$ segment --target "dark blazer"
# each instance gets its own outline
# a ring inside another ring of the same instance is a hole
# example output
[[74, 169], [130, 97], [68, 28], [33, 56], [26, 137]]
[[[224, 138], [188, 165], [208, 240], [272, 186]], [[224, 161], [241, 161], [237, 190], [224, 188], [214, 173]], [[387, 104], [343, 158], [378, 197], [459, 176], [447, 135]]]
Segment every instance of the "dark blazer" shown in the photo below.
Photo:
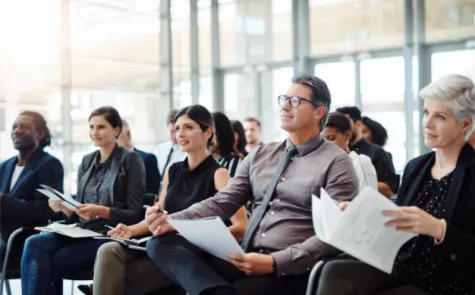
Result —
[[0, 208], [1, 224], [0, 231], [3, 238], [6, 241], [11, 233], [19, 227], [33, 227], [39, 225], [46, 224], [53, 214], [48, 204], [48, 198], [37, 191], [40, 184], [45, 184], [50, 186], [59, 191], [63, 191], [64, 170], [62, 165], [59, 160], [43, 150], [42, 148], [38, 148], [26, 163], [23, 170], [13, 188], [10, 191], [10, 185], [13, 172], [18, 162], [18, 158], [15, 156], [3, 162], [0, 166], [0, 190], [4, 195], [0, 199]]
[[[448, 269], [462, 279], [469, 288], [469, 294], [475, 294], [475, 255], [475, 151], [469, 144], [465, 144], [458, 158], [451, 185], [449, 189], [447, 203], [447, 212], [444, 218], [447, 222], [447, 229], [445, 238], [442, 244], [438, 246], [440, 256], [444, 259], [444, 268]], [[396, 203], [401, 206], [409, 206], [421, 189], [423, 184], [435, 161], [435, 153], [431, 152], [411, 160], [407, 165], [404, 172], [402, 182]]]
[[[119, 146], [117, 146], [111, 156], [112, 158], [109, 170], [104, 177], [110, 177], [110, 181], [106, 182], [111, 186], [110, 193], [111, 205], [109, 223], [114, 226], [119, 223], [123, 223], [128, 225], [137, 223], [143, 219], [143, 205], [145, 181], [145, 171], [144, 164], [140, 156], [135, 152]], [[83, 157], [83, 159], [78, 171], [78, 191], [77, 195], [78, 201], [82, 203], [84, 199], [84, 193], [85, 187], [92, 173], [94, 162], [99, 152], [98, 150]]]
[[142, 151], [135, 148], [134, 147], [134, 151], [138, 153], [141, 157], [143, 161], [145, 166], [146, 176], [145, 193], [152, 194], [158, 194], [160, 186], [160, 173], [158, 169], [158, 162], [156, 156], [153, 154]]

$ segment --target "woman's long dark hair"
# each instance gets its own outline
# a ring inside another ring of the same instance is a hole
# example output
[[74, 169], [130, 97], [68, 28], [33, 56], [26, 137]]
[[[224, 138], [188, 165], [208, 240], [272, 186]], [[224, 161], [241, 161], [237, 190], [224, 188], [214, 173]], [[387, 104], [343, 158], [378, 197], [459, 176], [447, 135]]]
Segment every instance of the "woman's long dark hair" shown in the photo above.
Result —
[[234, 142], [234, 133], [232, 128], [231, 123], [228, 118], [224, 113], [219, 112], [215, 112], [213, 115], [214, 122], [216, 130], [216, 135], [218, 143], [219, 151], [219, 156], [226, 157], [232, 155], [234, 150], [233, 148]]
[[238, 137], [237, 142], [235, 145], [235, 152], [241, 156], [243, 158], [247, 156], [246, 145], [245, 133], [244, 128], [241, 122], [237, 120], [232, 120], [231, 123], [234, 132], [238, 134]]

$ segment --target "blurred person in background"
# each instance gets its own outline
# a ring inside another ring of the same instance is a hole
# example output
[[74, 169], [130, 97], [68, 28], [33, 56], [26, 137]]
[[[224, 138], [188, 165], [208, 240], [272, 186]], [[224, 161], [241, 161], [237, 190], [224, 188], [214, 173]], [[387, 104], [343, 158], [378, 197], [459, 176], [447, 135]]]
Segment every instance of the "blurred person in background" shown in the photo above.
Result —
[[338, 108], [337, 111], [346, 115], [350, 120], [352, 124], [352, 135], [350, 139], [350, 145], [349, 143], [350, 150], [354, 151], [359, 154], [365, 154], [370, 158], [376, 170], [378, 178], [378, 191], [390, 199], [398, 190], [399, 182], [391, 158], [383, 148], [374, 144], [370, 143], [363, 137], [362, 130], [362, 121], [361, 112], [358, 107], [351, 106], [349, 107]]
[[231, 123], [226, 115], [220, 112], [216, 112], [212, 114], [213, 116], [215, 128], [214, 142], [213, 144], [211, 153], [215, 158], [218, 163], [223, 167], [227, 169], [231, 177], [234, 177], [239, 164], [241, 160], [240, 156], [234, 152], [234, 142], [235, 138], [233, 129]]
[[231, 120], [231, 124], [234, 132], [234, 152], [242, 158], [240, 159], [242, 159], [246, 157], [248, 153], [246, 150], [246, 141], [244, 128], [240, 121], [236, 120]]
[[117, 141], [119, 145], [133, 151], [137, 152], [141, 157], [144, 163], [146, 172], [146, 180], [145, 193], [154, 194], [158, 194], [159, 190], [160, 183], [160, 179], [161, 179], [156, 156], [153, 154], [145, 152], [134, 147], [132, 141], [132, 137], [131, 133], [130, 126], [127, 120], [123, 119], [122, 122], [122, 130], [119, 136]]
[[175, 136], [175, 125], [174, 120], [178, 110], [172, 109], [168, 114], [166, 123], [168, 128], [169, 134], [169, 140], [162, 143], [157, 147], [153, 153], [157, 156], [160, 174], [163, 181], [164, 174], [167, 168], [173, 163], [182, 161], [186, 158], [186, 154], [181, 152]]
[[249, 152], [256, 147], [263, 144], [261, 140], [262, 131], [261, 130], [261, 123], [258, 118], [252, 117], [247, 117], [244, 121], [244, 126], [246, 142], [246, 151]]
[[328, 120], [322, 133], [322, 136], [327, 140], [335, 144], [348, 153], [353, 163], [359, 183], [359, 191], [361, 191], [364, 187], [369, 186], [377, 190], [378, 188], [376, 171], [369, 157], [365, 155], [350, 151], [348, 144], [351, 134], [352, 129], [350, 120], [343, 114], [338, 112], [334, 112], [329, 114]]
[[387, 131], [379, 122], [375, 121], [368, 117], [362, 117], [362, 133], [364, 138], [369, 142], [377, 145], [381, 147], [385, 146], [388, 139], [388, 136]]

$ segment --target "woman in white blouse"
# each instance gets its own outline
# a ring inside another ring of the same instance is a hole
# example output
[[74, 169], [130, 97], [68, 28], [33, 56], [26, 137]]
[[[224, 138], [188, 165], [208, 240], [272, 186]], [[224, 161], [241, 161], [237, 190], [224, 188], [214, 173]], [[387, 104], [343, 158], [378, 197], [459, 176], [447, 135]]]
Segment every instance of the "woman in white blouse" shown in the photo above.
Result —
[[358, 178], [360, 191], [367, 186], [371, 186], [377, 190], [377, 176], [376, 171], [369, 157], [365, 155], [350, 151], [348, 144], [351, 137], [351, 121], [343, 114], [338, 112], [334, 112], [329, 114], [328, 120], [322, 133], [322, 136], [327, 140], [332, 142], [347, 152], [352, 160]]

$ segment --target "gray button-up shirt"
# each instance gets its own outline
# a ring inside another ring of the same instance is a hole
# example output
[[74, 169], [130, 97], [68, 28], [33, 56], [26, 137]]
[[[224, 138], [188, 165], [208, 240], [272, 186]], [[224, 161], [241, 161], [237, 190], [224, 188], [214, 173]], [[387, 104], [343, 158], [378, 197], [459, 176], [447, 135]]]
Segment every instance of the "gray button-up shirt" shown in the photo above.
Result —
[[[339, 201], [350, 200], [358, 193], [358, 180], [351, 160], [345, 152], [334, 144], [328, 142], [318, 136], [296, 147], [298, 152], [281, 176], [273, 199], [251, 242], [251, 246], [255, 248], [263, 248], [278, 249], [272, 255], [275, 260], [279, 275], [293, 275], [307, 272], [321, 257], [338, 253], [338, 251], [319, 240], [314, 231], [312, 220], [312, 194], [319, 196], [321, 186], [335, 199]], [[234, 177], [229, 182], [227, 186], [213, 197], [196, 204], [185, 210], [171, 215], [176, 219], [193, 219], [211, 216], [218, 216], [227, 221], [240, 207], [250, 200], [255, 206], [260, 204], [275, 172], [281, 164], [286, 149], [291, 146], [289, 139], [283, 142], [266, 144], [253, 149], [249, 155], [242, 161]]]

